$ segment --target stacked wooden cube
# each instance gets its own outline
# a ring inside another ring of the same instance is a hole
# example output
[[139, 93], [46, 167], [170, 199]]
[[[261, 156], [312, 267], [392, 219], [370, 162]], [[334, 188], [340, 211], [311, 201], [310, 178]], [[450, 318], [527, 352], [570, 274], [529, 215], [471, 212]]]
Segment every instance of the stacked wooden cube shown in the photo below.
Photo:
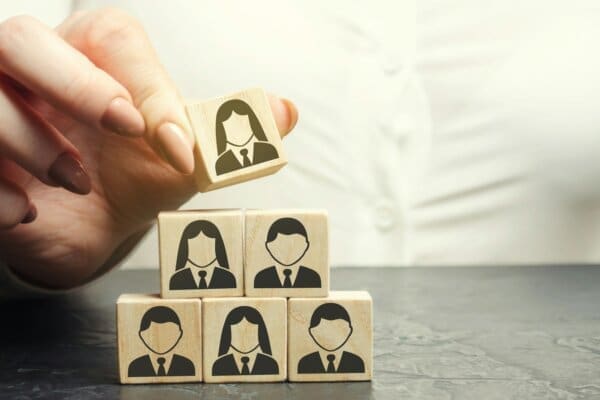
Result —
[[[198, 210], [160, 213], [158, 218], [160, 261], [160, 295], [124, 294], [117, 300], [117, 323], [120, 378], [121, 383], [220, 382], [335, 381], [371, 380], [372, 374], [372, 299], [366, 291], [329, 291], [329, 238], [327, 212], [318, 210]], [[211, 177], [198, 178], [210, 189], [228, 184], [220, 182], [216, 173]], [[222, 177], [234, 182], [270, 173], [256, 168], [251, 177]], [[199, 129], [192, 113], [190, 117], [199, 143], [208, 130]], [[263, 111], [255, 118], [264, 126], [272, 125]], [[191, 109], [213, 109], [217, 112], [218, 107], [202, 105]], [[217, 105], [227, 102], [230, 97], [214, 100]], [[205, 154], [196, 154], [203, 160], [214, 160]], [[253, 98], [265, 102], [267, 96], [259, 95]], [[268, 141], [278, 141], [268, 132]], [[248, 101], [256, 110], [262, 106]]]

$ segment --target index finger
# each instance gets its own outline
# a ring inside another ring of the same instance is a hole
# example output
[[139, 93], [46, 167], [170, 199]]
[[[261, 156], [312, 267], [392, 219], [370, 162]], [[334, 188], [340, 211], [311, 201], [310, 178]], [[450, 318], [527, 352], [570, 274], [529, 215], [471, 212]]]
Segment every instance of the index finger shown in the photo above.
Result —
[[[159, 58], [141, 24], [131, 16], [117, 9], [108, 8], [102, 10], [81, 15], [65, 22], [60, 28], [67, 41], [88, 56], [94, 63], [114, 77], [125, 86], [132, 95], [134, 103], [142, 113], [147, 125], [146, 133], [148, 142], [178, 170], [185, 173], [192, 173], [194, 166], [193, 152], [194, 138], [185, 110], [184, 104], [174, 84], [161, 64]], [[283, 136], [291, 130], [297, 118], [297, 112], [291, 102], [271, 96], [270, 101], [277, 125]]]
[[132, 99], [127, 89], [102, 70], [98, 68], [86, 57], [67, 43], [52, 30], [33, 18], [26, 16], [18, 16], [9, 19], [0, 24], [0, 67], [2, 71], [53, 106], [69, 115], [75, 119], [100, 129], [105, 129], [124, 134], [137, 135], [143, 134], [145, 126], [143, 118], [132, 104]]

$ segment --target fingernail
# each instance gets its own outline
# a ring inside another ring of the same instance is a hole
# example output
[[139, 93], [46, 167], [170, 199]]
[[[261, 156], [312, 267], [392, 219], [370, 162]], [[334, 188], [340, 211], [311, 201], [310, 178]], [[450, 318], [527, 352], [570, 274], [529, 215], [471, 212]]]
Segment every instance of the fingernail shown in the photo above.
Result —
[[141, 114], [130, 102], [123, 98], [119, 97], [112, 100], [101, 118], [101, 122], [104, 128], [122, 135], [129, 136], [140, 136], [144, 134], [145, 128], [145, 123]]
[[271, 108], [275, 116], [277, 127], [281, 136], [284, 137], [293, 129], [297, 122], [298, 118], [298, 112], [293, 102], [287, 99], [271, 95], [269, 99]]
[[281, 98], [281, 100], [285, 105], [288, 111], [290, 120], [289, 121], [288, 127], [287, 131], [289, 132], [294, 128], [297, 123], [298, 119], [298, 111], [296, 107], [293, 102], [285, 98]]
[[76, 194], [88, 194], [91, 190], [91, 181], [81, 162], [70, 153], [69, 152], [65, 152], [58, 156], [49, 169], [48, 174], [49, 178], [64, 188]]
[[185, 174], [191, 174], [194, 169], [194, 157], [190, 141], [184, 131], [177, 125], [170, 122], [161, 124], [156, 133], [156, 138], [158, 145], [170, 164], [178, 171]]
[[36, 219], [37, 215], [37, 210], [35, 206], [36, 205], [31, 204], [28, 212], [25, 216], [21, 222], [22, 224], [26, 224], [30, 223]]

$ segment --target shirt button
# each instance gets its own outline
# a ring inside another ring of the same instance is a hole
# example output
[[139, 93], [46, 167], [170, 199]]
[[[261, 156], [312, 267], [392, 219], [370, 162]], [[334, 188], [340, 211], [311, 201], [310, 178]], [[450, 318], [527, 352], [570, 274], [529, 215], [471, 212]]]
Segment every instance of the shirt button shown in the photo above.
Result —
[[399, 72], [402, 66], [400, 62], [396, 59], [389, 56], [383, 56], [381, 62], [381, 67], [384, 73], [384, 74], [389, 75], [389, 76], [394, 75]]
[[394, 118], [392, 122], [386, 125], [385, 129], [390, 137], [395, 140], [399, 142], [404, 142], [409, 135], [414, 131], [415, 127], [415, 122], [409, 115], [405, 114], [399, 114]]
[[396, 214], [395, 209], [393, 203], [389, 200], [380, 200], [376, 205], [374, 209], [374, 214], [375, 224], [378, 229], [382, 231], [389, 231], [395, 226], [396, 222]]

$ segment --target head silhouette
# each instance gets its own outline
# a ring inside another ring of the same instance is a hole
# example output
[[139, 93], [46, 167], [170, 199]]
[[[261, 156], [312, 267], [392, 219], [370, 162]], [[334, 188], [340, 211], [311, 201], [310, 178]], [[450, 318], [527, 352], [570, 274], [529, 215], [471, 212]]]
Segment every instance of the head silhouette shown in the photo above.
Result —
[[232, 113], [236, 113], [239, 116], [243, 116], [247, 117], [250, 128], [252, 132], [252, 137], [259, 141], [267, 141], [267, 139], [263, 129], [256, 115], [250, 106], [245, 101], [238, 99], [233, 99], [225, 102], [219, 108], [216, 115], [216, 135], [217, 151], [219, 156], [226, 151], [228, 141], [227, 134], [224, 124], [232, 115]]
[[[221, 335], [218, 356], [226, 355], [231, 347], [238, 352], [240, 347], [246, 347], [242, 352], [248, 352], [259, 346], [262, 353], [271, 355], [271, 350], [269, 338], [266, 325], [260, 313], [254, 308], [247, 306], [240, 306], [230, 311], [225, 320]], [[239, 323], [249, 323], [257, 326], [257, 337], [246, 337], [247, 343], [239, 344], [233, 342], [232, 328]]]
[[146, 311], [141, 320], [140, 325], [139, 335], [142, 341], [147, 348], [154, 353], [159, 354], [164, 354], [169, 352], [177, 345], [183, 334], [180, 321], [176, 313], [170, 308], [163, 306], [155, 306]]
[[310, 245], [308, 239], [306, 229], [300, 221], [294, 218], [286, 217], [277, 220], [272, 224], [268, 231], [265, 245], [271, 257], [281, 265], [288, 266], [295, 264], [303, 258]]
[[318, 346], [327, 351], [335, 351], [342, 347], [347, 341], [351, 335], [353, 330], [349, 314], [344, 307], [336, 303], [324, 303], [316, 308], [313, 313], [310, 321], [309, 334]]
[[[176, 270], [183, 269], [190, 258], [190, 240], [202, 234], [208, 238], [214, 239], [214, 250], [210, 249], [212, 257], [207, 257], [214, 260], [213, 255], [216, 259], [220, 267], [228, 268], [228, 260], [223, 239], [217, 227], [212, 222], [205, 220], [198, 220], [190, 223], [185, 227], [180, 240], [178, 248], [176, 264]], [[194, 263], [194, 260], [189, 260], [193, 263]]]

